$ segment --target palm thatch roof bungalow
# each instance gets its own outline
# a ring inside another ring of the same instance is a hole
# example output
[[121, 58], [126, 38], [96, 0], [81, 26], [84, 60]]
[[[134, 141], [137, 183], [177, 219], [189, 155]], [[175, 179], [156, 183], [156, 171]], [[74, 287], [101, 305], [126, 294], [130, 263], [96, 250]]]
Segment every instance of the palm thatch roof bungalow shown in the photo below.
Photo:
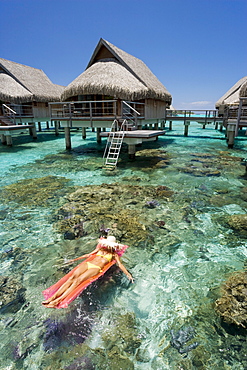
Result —
[[218, 115], [224, 117], [223, 125], [226, 127], [227, 133], [228, 148], [232, 148], [234, 144], [234, 139], [238, 134], [240, 129], [247, 126], [247, 75], [235, 83], [216, 103], [216, 109], [218, 109]]
[[223, 115], [225, 111], [227, 111], [230, 109], [238, 109], [238, 108], [240, 101], [240, 97], [247, 97], [247, 76], [245, 76], [235, 83], [215, 104], [216, 109], [218, 109], [220, 115]]
[[[165, 109], [170, 107], [172, 99], [171, 95], [164, 86], [145, 64], [139, 59], [118, 48], [109, 42], [101, 38], [96, 47], [85, 71], [81, 74], [65, 88], [60, 99], [65, 102], [91, 102], [91, 106], [87, 105], [87, 113], [86, 110], [86, 105], [80, 104], [75, 105], [77, 113], [81, 112], [85, 122], [91, 108], [94, 119], [90, 119], [91, 127], [102, 127], [103, 121], [112, 120], [114, 113], [117, 118], [122, 117], [123, 113], [122, 102], [126, 101], [141, 114], [138, 116], [143, 120], [155, 120], [164, 118], [165, 114]], [[104, 124], [109, 128], [109, 122]]]
[[49, 120], [49, 111], [48, 102], [57, 101], [59, 100], [64, 87], [52, 83], [45, 73], [40, 69], [38, 69], [0, 58], [0, 105], [4, 104], [12, 106], [14, 105], [15, 111], [21, 116], [23, 122], [23, 115], [29, 122], [32, 117], [34, 121], [43, 120], [41, 121]]
[[[65, 128], [66, 148], [71, 148], [69, 129], [72, 127], [82, 127], [83, 133], [83, 138], [87, 137], [84, 130], [88, 127], [97, 128], [97, 141], [100, 142], [101, 138], [104, 134], [100, 132], [102, 128], [111, 128], [113, 121], [120, 125], [124, 120], [128, 119], [128, 132], [131, 126], [135, 129], [141, 129], [143, 124], [150, 123], [155, 124], [158, 128], [158, 122], [164, 120], [166, 108], [170, 107], [172, 101], [172, 97], [165, 87], [151, 71], [144, 62], [122, 50], [109, 42], [101, 38], [98, 43], [84, 72], [80, 75], [65, 88], [61, 96], [61, 103], [50, 103], [51, 109], [51, 120], [60, 121], [61, 126]], [[136, 139], [131, 138], [130, 142], [136, 142]]]

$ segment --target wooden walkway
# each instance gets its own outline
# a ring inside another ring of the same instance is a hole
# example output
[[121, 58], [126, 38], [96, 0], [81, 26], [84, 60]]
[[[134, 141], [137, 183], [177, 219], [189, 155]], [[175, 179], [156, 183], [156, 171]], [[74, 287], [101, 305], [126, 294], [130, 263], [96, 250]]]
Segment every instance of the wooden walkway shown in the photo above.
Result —
[[172, 110], [166, 110], [165, 115], [165, 121], [193, 121], [204, 124], [217, 123], [223, 123], [224, 119], [224, 117], [218, 117], [218, 113], [217, 110], [180, 110], [176, 111]]

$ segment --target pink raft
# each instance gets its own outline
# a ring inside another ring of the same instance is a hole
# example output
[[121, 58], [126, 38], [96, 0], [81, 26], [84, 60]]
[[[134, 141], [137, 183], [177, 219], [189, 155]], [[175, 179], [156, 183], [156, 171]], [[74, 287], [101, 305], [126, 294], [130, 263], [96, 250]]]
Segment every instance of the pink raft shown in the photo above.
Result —
[[[69, 304], [81, 294], [84, 289], [103, 275], [104, 275], [107, 270], [116, 263], [116, 260], [112, 260], [112, 261], [106, 264], [103, 268], [101, 272], [78, 285], [75, 289], [56, 306], [56, 308], [67, 308]], [[70, 278], [73, 273], [81, 264], [79, 264], [67, 274], [56, 283], [48, 288], [42, 292], [45, 299], [49, 298], [56, 293], [59, 288]], [[122, 250], [117, 253], [120, 257], [125, 251], [128, 247], [126, 244]], [[92, 255], [86, 259], [81, 263], [88, 262], [94, 259], [95, 255]]]

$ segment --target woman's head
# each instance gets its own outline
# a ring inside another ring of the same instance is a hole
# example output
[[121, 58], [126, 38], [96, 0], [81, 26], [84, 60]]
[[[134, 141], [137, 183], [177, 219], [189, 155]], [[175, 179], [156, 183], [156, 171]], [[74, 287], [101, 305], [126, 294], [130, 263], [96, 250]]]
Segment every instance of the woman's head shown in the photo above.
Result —
[[114, 236], [110, 235], [106, 238], [102, 238], [100, 239], [100, 243], [102, 248], [106, 248], [110, 253], [116, 253], [121, 257], [122, 255], [125, 251], [128, 246], [121, 244], [120, 245], [116, 242], [116, 238]]

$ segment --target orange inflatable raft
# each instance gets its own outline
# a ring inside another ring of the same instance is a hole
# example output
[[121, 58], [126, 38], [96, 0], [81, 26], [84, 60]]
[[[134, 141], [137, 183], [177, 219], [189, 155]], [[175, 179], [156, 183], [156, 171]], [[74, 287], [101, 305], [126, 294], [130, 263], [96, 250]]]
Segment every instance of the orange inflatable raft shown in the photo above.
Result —
[[[116, 263], [116, 260], [112, 260], [103, 267], [101, 272], [78, 285], [71, 293], [60, 302], [58, 304], [55, 308], [67, 308], [69, 304], [81, 294], [84, 289], [103, 275], [104, 275], [107, 270]], [[57, 291], [70, 277], [80, 264], [73, 269], [58, 281], [58, 282], [46, 289], [42, 292], [45, 299], [47, 299], [54, 295]], [[95, 254], [93, 254], [82, 262], [80, 263], [88, 262], [94, 259], [95, 258]], [[126, 247], [119, 253], [119, 257], [123, 254], [125, 250], [128, 246], [124, 246]]]

